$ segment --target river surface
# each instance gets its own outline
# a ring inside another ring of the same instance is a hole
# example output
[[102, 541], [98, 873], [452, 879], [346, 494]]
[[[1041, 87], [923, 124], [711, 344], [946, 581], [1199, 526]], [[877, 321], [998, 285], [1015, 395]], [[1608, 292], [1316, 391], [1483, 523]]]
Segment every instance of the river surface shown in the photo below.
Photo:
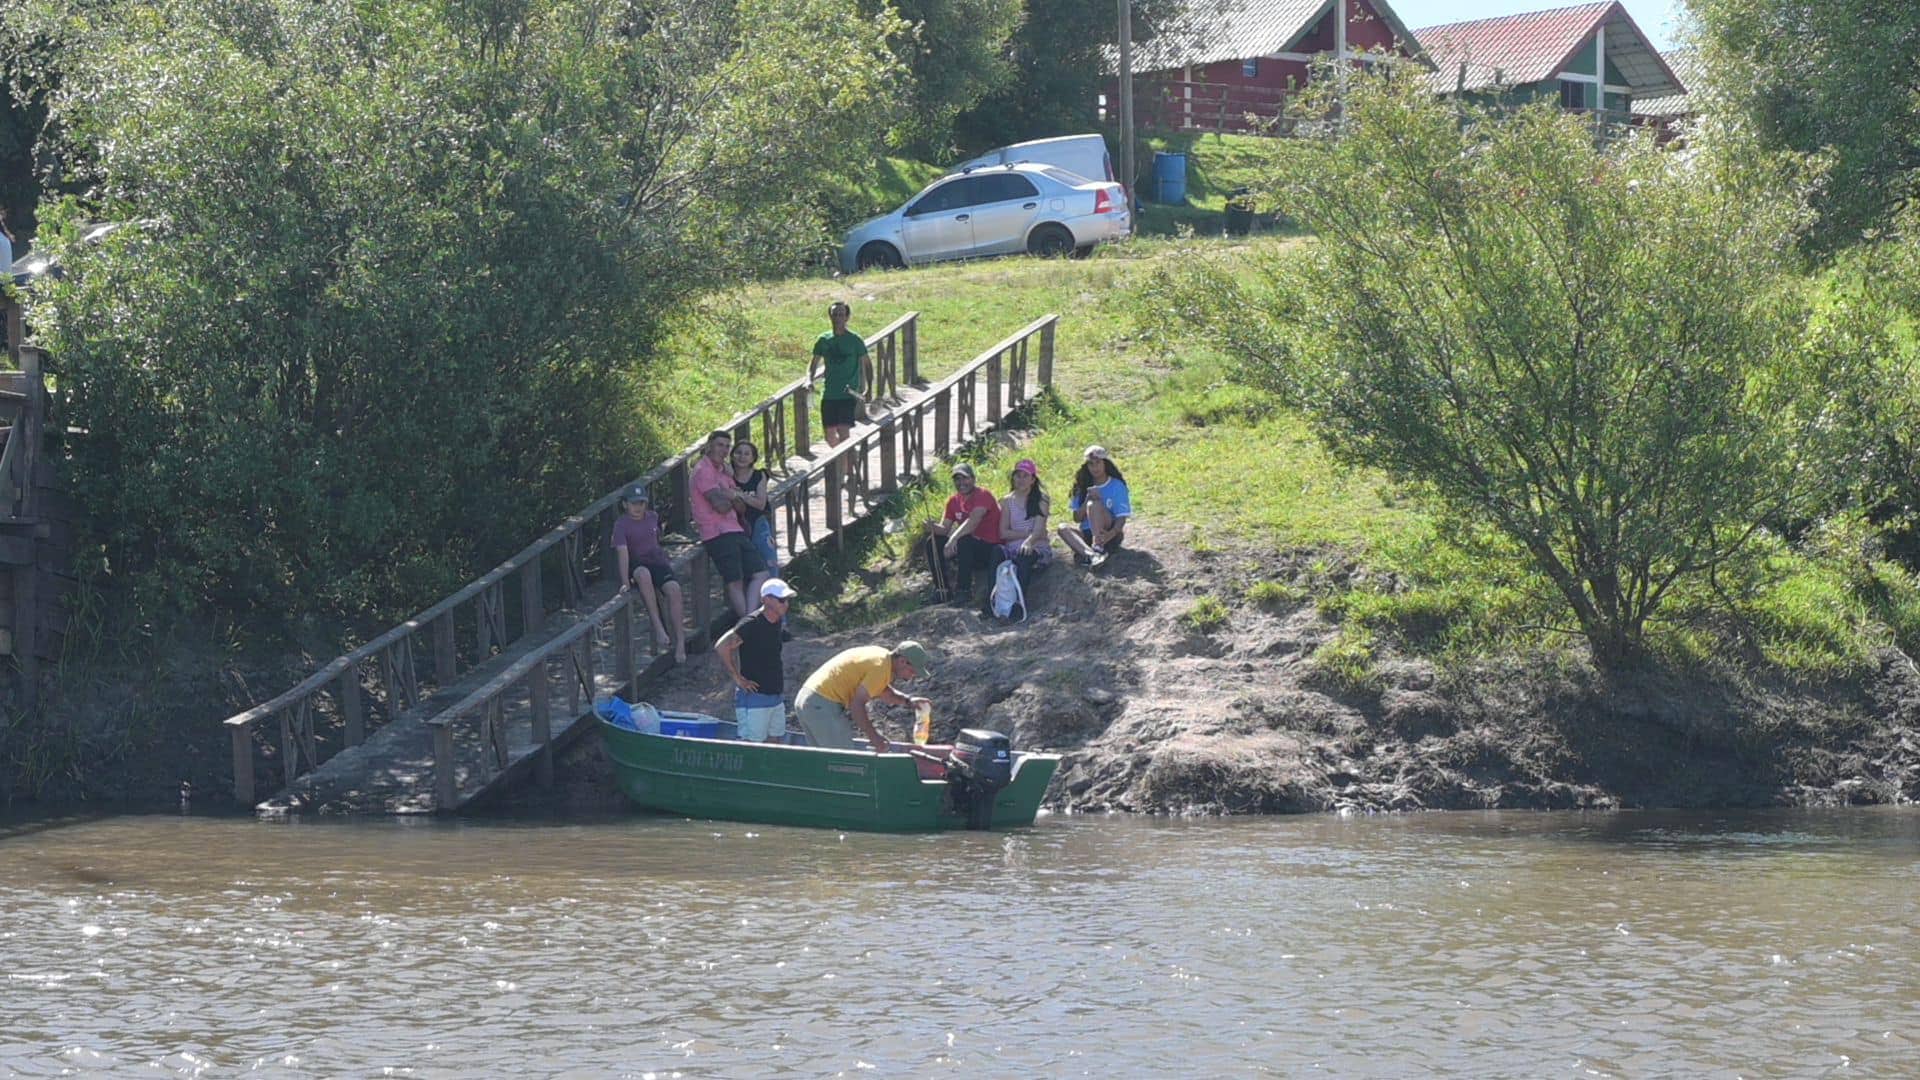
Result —
[[1920, 1076], [1920, 811], [1708, 815], [1504, 813], [1199, 821], [1050, 816], [1022, 833], [895, 837], [634, 817], [592, 821], [389, 821], [274, 824], [241, 819], [148, 816], [0, 825], [0, 1074], [570, 1075], [703, 1076], [1201, 1076], [1254, 1074], [1356, 1076]]

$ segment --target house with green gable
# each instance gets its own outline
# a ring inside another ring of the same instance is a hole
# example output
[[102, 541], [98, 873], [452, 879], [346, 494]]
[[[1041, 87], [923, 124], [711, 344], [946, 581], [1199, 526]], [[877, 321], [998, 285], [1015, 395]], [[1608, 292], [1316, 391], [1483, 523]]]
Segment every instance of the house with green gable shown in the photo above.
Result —
[[1569, 111], [1593, 114], [1599, 122], [1631, 124], [1635, 100], [1664, 98], [1685, 93], [1686, 88], [1618, 0], [1606, 0], [1569, 7], [1439, 25], [1412, 31], [1434, 66], [1427, 79], [1435, 92], [1510, 103], [1552, 98]]

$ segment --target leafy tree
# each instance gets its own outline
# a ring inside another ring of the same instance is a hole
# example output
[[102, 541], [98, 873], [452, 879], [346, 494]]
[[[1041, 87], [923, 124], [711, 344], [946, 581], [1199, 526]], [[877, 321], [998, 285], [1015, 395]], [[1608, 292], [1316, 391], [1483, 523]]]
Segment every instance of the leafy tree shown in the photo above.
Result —
[[[1109, 54], [1118, 41], [1118, 11], [1112, 0], [1027, 0], [1027, 12], [1008, 45], [1013, 78], [958, 119], [955, 128], [964, 148], [971, 152], [1010, 142], [1093, 130], [1097, 123], [1097, 97], [1113, 78], [1114, 64]], [[1150, 39], [1157, 27], [1193, 17], [1193, 8], [1209, 10], [1223, 0], [1132, 0], [1132, 36], [1137, 40]]]
[[[1841, 403], [1863, 374], [1860, 354], [1833, 325], [1847, 320], [1845, 307], [1817, 321], [1791, 264], [1791, 238], [1805, 211], [1777, 191], [1751, 198], [1750, 175], [1703, 152], [1682, 158], [1638, 138], [1596, 149], [1591, 127], [1544, 104], [1503, 116], [1463, 111], [1426, 93], [1418, 78], [1355, 77], [1341, 122], [1277, 147], [1270, 197], [1318, 230], [1318, 242], [1267, 257], [1250, 280], [1217, 267], [1163, 279], [1150, 301], [1244, 356], [1244, 377], [1304, 411], [1334, 453], [1423, 486], [1463, 521], [1487, 523], [1519, 545], [1562, 600], [1602, 667], [1626, 666], [1643, 654], [1647, 625], [1674, 591], [1741, 558], [1767, 523], [1801, 517], [1831, 491], [1852, 431]], [[1308, 103], [1333, 116], [1325, 88]]]
[[[885, 0], [907, 25], [894, 44], [910, 77], [909, 104], [894, 134], [894, 142], [910, 155], [924, 160], [945, 161], [952, 155], [955, 117], [1005, 85], [1013, 74], [1008, 52], [1009, 40], [1021, 21], [1022, 0]], [[868, 1], [881, 7], [881, 0]]]
[[1815, 243], [1828, 248], [1851, 243], [1869, 231], [1887, 226], [1895, 212], [1912, 196], [1920, 164], [1920, 5], [1872, 0], [1690, 0], [1700, 33], [1707, 86], [1699, 88], [1715, 112], [1753, 132], [1764, 146], [1804, 153], [1831, 151], [1832, 173], [1813, 198], [1820, 216]]
[[66, 280], [35, 293], [29, 318], [56, 359], [74, 439], [71, 476], [115, 573], [152, 607], [389, 612], [418, 603], [524, 543], [561, 512], [641, 469], [658, 448], [632, 403], [648, 376], [664, 315], [706, 289], [796, 262], [823, 234], [807, 195], [815, 178], [871, 156], [871, 135], [889, 124], [896, 69], [886, 42], [900, 25], [839, 0], [37, 0], [9, 14], [11, 30], [52, 42], [64, 79], [51, 104], [64, 160], [86, 163], [83, 191], [45, 214], [57, 251], [87, 218], [131, 222], [101, 245], [66, 250]]

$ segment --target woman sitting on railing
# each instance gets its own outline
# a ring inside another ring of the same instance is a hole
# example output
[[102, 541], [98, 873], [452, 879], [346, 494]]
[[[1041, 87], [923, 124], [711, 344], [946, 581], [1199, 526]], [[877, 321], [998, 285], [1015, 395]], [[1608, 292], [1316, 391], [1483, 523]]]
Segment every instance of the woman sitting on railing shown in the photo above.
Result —
[[757, 448], [751, 440], [743, 439], [736, 443], [730, 455], [734, 478], [742, 495], [741, 522], [766, 565], [766, 572], [772, 577], [778, 577], [780, 570], [769, 511], [770, 478], [767, 470], [756, 467], [758, 454]]
[[[620, 504], [624, 513], [614, 524], [611, 543], [616, 553], [622, 593], [637, 586], [647, 611], [655, 640], [671, 642], [675, 663], [686, 660], [682, 592], [661, 542], [662, 527], [658, 514], [650, 508], [650, 495], [645, 485], [637, 485], [622, 494]], [[669, 620], [663, 625], [658, 596], [665, 594]]]

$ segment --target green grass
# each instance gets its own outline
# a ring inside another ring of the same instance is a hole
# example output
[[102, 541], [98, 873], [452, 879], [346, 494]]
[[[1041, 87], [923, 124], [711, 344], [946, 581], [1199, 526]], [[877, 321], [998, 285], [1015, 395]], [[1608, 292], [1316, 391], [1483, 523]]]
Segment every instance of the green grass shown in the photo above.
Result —
[[[802, 372], [828, 303], [843, 298], [854, 307], [854, 329], [871, 332], [907, 310], [920, 311], [921, 371], [937, 379], [1044, 313], [1060, 314], [1054, 394], [1030, 409], [1031, 430], [1016, 449], [993, 443], [970, 451], [986, 487], [1001, 494], [1014, 461], [1032, 457], [1061, 517], [1067, 488], [1086, 444], [1107, 446], [1127, 474], [1139, 520], [1173, 530], [1199, 551], [1241, 545], [1326, 552], [1292, 581], [1257, 583], [1247, 600], [1270, 606], [1312, 600], [1344, 630], [1315, 660], [1339, 684], [1359, 689], [1369, 685], [1375, 652], [1385, 644], [1450, 663], [1514, 650], [1558, 656], [1579, 640], [1566, 608], [1511, 545], [1492, 535], [1463, 536], [1445, 527], [1419, 493], [1340, 464], [1324, 451], [1305, 421], [1230, 379], [1233, 361], [1187, 341], [1155, 339], [1135, 319], [1136, 292], [1153, 270], [1192, 255], [1192, 244], [1140, 238], [1081, 260], [1002, 259], [841, 278], [811, 277], [738, 289], [685, 320], [675, 345], [689, 360], [645, 398], [651, 417], [689, 441], [718, 415], [754, 401]], [[1920, 644], [1920, 584], [1894, 566], [1847, 569], [1845, 538], [1822, 550], [1773, 549], [1732, 610], [1705, 590], [1678, 596], [1651, 632], [1656, 653], [1699, 664], [1725, 657], [1736, 640], [1753, 660], [1804, 680], [1859, 672], [1883, 643]], [[938, 478], [903, 493], [868, 535], [808, 588], [808, 617], [837, 628], [882, 620], [919, 604], [900, 573], [921, 521], [938, 517], [949, 488]], [[1226, 259], [1289, 248], [1296, 238], [1257, 237], [1207, 243], [1210, 253]]]
[[[1237, 189], [1260, 187], [1274, 141], [1249, 135], [1175, 133], [1146, 136], [1135, 143], [1141, 211], [1138, 226], [1141, 235], [1172, 236], [1187, 230], [1196, 235], [1219, 235], [1225, 228], [1226, 199]], [[1187, 196], [1184, 203], [1171, 205], [1154, 202], [1153, 161], [1155, 152], [1175, 152], [1187, 154]], [[1256, 222], [1263, 231], [1290, 229], [1290, 224], [1270, 213], [1262, 213]]]
[[1196, 599], [1193, 605], [1180, 618], [1182, 623], [1190, 629], [1198, 633], [1210, 633], [1225, 626], [1230, 618], [1230, 609], [1220, 597], [1212, 595], [1202, 595]]

